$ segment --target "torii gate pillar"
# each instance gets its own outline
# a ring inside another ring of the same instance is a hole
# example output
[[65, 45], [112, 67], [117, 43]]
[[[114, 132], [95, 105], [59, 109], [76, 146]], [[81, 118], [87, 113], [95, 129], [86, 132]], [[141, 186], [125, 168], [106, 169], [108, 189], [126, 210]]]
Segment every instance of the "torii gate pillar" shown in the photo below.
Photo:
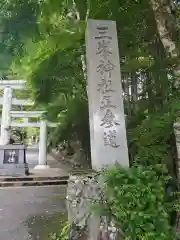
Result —
[[34, 168], [37, 169], [46, 169], [50, 167], [47, 164], [47, 121], [45, 120], [41, 120], [40, 123], [40, 135], [39, 150], [39, 154], [38, 165]]
[[4, 89], [3, 104], [2, 113], [1, 128], [1, 132], [0, 145], [7, 145], [9, 143], [10, 137], [10, 125], [11, 119], [10, 114], [12, 102], [12, 88], [10, 87], [5, 87]]
[[4, 89], [4, 91], [2, 103], [3, 103], [2, 110], [1, 130], [0, 145], [5, 145], [9, 144], [10, 138], [10, 129], [11, 117], [10, 113], [12, 104], [12, 93], [13, 89], [24, 89], [25, 87], [26, 81], [22, 80], [0, 80], [0, 89]]

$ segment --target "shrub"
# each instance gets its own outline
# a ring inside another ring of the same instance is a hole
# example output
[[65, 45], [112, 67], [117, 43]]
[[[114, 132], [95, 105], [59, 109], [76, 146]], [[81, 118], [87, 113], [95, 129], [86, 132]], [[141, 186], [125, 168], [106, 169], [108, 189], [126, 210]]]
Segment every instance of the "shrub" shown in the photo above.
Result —
[[103, 209], [120, 229], [124, 234], [124, 239], [129, 240], [171, 240], [175, 239], [175, 232], [172, 226], [170, 226], [170, 214], [173, 210], [173, 203], [167, 203], [165, 199], [165, 189], [164, 187], [167, 180], [163, 174], [161, 176], [154, 170], [150, 167], [134, 167], [127, 169], [116, 167], [103, 172], [103, 176], [105, 179], [103, 186], [104, 197], [105, 201], [103, 201]]

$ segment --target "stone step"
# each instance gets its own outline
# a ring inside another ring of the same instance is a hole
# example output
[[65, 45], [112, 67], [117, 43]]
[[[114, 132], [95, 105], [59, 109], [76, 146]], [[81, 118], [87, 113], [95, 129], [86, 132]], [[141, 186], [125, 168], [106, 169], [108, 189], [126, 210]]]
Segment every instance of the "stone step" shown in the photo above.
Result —
[[61, 186], [63, 185], [67, 185], [68, 180], [43, 180], [41, 181], [1, 181], [0, 184], [0, 188], [15, 187], [21, 187], [36, 186], [36, 187], [41, 186], [50, 186], [61, 185]]

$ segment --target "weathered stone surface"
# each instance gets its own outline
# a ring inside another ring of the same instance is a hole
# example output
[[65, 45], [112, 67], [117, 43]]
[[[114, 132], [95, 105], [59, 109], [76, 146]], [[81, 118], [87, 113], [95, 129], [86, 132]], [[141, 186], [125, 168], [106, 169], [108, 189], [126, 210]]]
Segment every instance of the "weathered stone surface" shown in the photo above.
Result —
[[98, 171], [102, 169], [113, 165], [117, 162], [125, 167], [129, 167], [129, 158], [127, 144], [125, 120], [124, 111], [122, 89], [121, 83], [120, 66], [118, 44], [117, 38], [116, 23], [115, 21], [103, 20], [95, 20], [89, 19], [87, 24], [86, 35], [86, 45], [87, 67], [88, 92], [89, 114], [90, 127], [91, 145], [91, 154], [92, 168]]
[[100, 186], [97, 181], [94, 175], [90, 176], [70, 176], [67, 191], [68, 217], [68, 221], [70, 225], [69, 240], [116, 240], [118, 231], [113, 223], [105, 217], [101, 216], [95, 216], [91, 208], [93, 202], [100, 201], [102, 198], [102, 192]]
[[56, 159], [61, 159], [65, 164], [70, 166], [71, 168], [72, 169], [77, 168], [86, 169], [91, 167], [90, 159], [86, 155], [83, 149], [82, 148], [82, 144], [77, 140], [71, 140], [68, 144], [66, 143], [58, 145], [55, 152], [53, 149], [53, 155], [54, 155]]

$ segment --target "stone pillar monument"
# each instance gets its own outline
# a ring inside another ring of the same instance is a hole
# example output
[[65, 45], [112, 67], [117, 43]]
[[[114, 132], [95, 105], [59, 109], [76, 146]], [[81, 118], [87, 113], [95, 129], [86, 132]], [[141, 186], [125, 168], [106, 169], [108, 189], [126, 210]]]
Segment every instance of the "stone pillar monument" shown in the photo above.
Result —
[[1, 132], [0, 145], [7, 145], [9, 143], [10, 139], [10, 132], [11, 114], [12, 96], [12, 88], [10, 87], [5, 87], [4, 91], [3, 102], [2, 112], [1, 127]]
[[[86, 32], [87, 75], [88, 85], [89, 119], [90, 123], [91, 155], [92, 168], [97, 172], [114, 165], [117, 163], [123, 167], [129, 167], [129, 160], [126, 135], [126, 131], [121, 80], [119, 54], [116, 27], [116, 22], [112, 21], [96, 20], [88, 20]], [[88, 176], [71, 176], [68, 184], [67, 197], [71, 204], [68, 204], [68, 211], [70, 227], [70, 233], [69, 240], [114, 240], [119, 239], [117, 230], [113, 223], [103, 216], [100, 216], [95, 218], [90, 211], [90, 205], [87, 209], [87, 204], [93, 201], [99, 199], [101, 187], [98, 184], [95, 177], [91, 174]]]

